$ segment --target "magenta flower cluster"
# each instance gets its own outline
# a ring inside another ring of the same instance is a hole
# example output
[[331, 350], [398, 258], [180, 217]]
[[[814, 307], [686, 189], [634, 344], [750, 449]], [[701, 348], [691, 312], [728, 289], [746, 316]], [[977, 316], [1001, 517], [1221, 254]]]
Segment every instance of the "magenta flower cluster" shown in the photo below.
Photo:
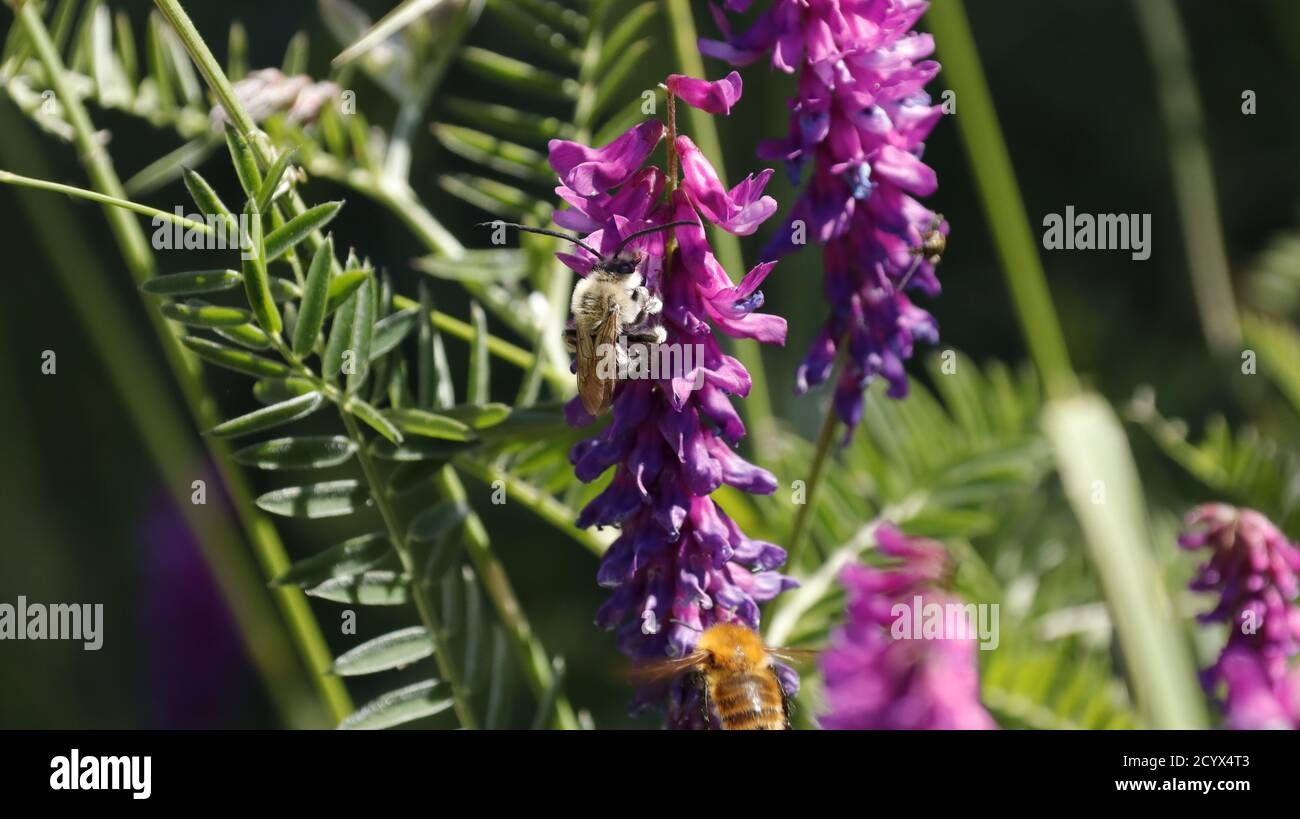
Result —
[[1204, 673], [1204, 682], [1213, 695], [1222, 687], [1226, 691], [1223, 704], [1228, 727], [1240, 729], [1281, 728], [1300, 729], [1300, 669], [1294, 664], [1300, 651], [1300, 583], [1300, 549], [1260, 512], [1219, 504], [1207, 504], [1194, 509], [1186, 519], [1187, 530], [1178, 541], [1184, 549], [1210, 549], [1209, 559], [1200, 566], [1190, 585], [1192, 591], [1218, 593], [1218, 606], [1198, 618], [1205, 622], [1222, 622], [1230, 626], [1227, 643], [1216, 663]]
[[[933, 51], [932, 37], [911, 30], [928, 5], [924, 0], [775, 0], [744, 33], [732, 33], [727, 16], [714, 5], [714, 15], [725, 39], [699, 41], [703, 53], [743, 66], [769, 53], [773, 68], [798, 75], [798, 94], [792, 101], [788, 136], [762, 143], [758, 153], [765, 159], [783, 162], [798, 185], [804, 164], [812, 162], [812, 173], [784, 228], [766, 250], [771, 259], [813, 240], [823, 245], [824, 290], [831, 314], [797, 372], [800, 393], [828, 379], [842, 350], [846, 361], [833, 395], [837, 414], [852, 432], [862, 417], [865, 387], [878, 375], [887, 379], [891, 397], [905, 397], [908, 387], [904, 364], [912, 355], [914, 341], [937, 342], [937, 324], [927, 312], [913, 304], [905, 290], [936, 296], [941, 289], [932, 264], [919, 251], [932, 229], [947, 235], [948, 224], [917, 200], [937, 190], [936, 174], [922, 160], [924, 141], [943, 113], [923, 89], [941, 67], [927, 58]], [[752, 0], [726, 0], [727, 11], [746, 12]]]
[[895, 637], [894, 631], [900, 617], [910, 617], [913, 606], [959, 604], [960, 600], [942, 587], [950, 568], [950, 556], [940, 543], [906, 536], [885, 523], [876, 532], [878, 551], [898, 561], [884, 569], [856, 564], [845, 567], [840, 578], [848, 596], [845, 625], [833, 634], [830, 645], [820, 658], [829, 710], [819, 721], [828, 729], [992, 729], [997, 727], [979, 700], [978, 645], [974, 625], [966, 622], [960, 634], [946, 634], [929, 639]]
[[[760, 606], [794, 583], [777, 571], [787, 556], [777, 545], [749, 538], [709, 495], [724, 484], [749, 493], [770, 494], [777, 488], [774, 475], [742, 459], [734, 450], [746, 430], [730, 399], [747, 395], [751, 378], [739, 361], [723, 352], [714, 331], [768, 343], [784, 343], [787, 325], [781, 317], [754, 312], [764, 304], [760, 286], [774, 263], [759, 264], [736, 285], [711, 252], [703, 224], [705, 220], [735, 234], [748, 235], [776, 210], [776, 202], [762, 192], [771, 172], [746, 178], [728, 191], [709, 162], [687, 136], [677, 136], [674, 146], [683, 170], [680, 188], [669, 192], [664, 172], [645, 163], [665, 132], [660, 121], [646, 121], [599, 149], [557, 139], [550, 144], [550, 162], [562, 182], [556, 192], [570, 207], [555, 214], [553, 221], [582, 235], [587, 243], [608, 255], [633, 231], [674, 221], [690, 223], [669, 229], [677, 244], [670, 258], [668, 230], [633, 240], [647, 287], [663, 300], [662, 320], [669, 349], [694, 345], [693, 368], [682, 372], [687, 356], [670, 359], [679, 368], [650, 378], [624, 380], [617, 386], [610, 422], [598, 436], [575, 445], [569, 456], [579, 479], [591, 483], [613, 467], [613, 481], [579, 514], [578, 527], [616, 525], [622, 530], [599, 566], [598, 582], [613, 592], [598, 614], [598, 624], [618, 632], [620, 649], [637, 660], [662, 659], [689, 654], [702, 631], [716, 622], [740, 622], [757, 629]], [[684, 101], [710, 112], [726, 112], [741, 94], [740, 77], [736, 74], [715, 83], [678, 76], [669, 78], [669, 89]], [[560, 253], [561, 261], [585, 276], [597, 259], [584, 249]], [[575, 427], [592, 421], [576, 398], [565, 410]]]

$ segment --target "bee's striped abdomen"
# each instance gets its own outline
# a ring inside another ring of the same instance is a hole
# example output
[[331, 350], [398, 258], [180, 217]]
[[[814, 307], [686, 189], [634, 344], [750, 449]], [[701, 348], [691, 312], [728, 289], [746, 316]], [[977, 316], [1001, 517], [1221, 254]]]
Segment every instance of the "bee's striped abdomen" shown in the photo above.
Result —
[[782, 689], [770, 668], [759, 672], [722, 675], [715, 683], [711, 692], [711, 704], [724, 730], [785, 730], [789, 728]]

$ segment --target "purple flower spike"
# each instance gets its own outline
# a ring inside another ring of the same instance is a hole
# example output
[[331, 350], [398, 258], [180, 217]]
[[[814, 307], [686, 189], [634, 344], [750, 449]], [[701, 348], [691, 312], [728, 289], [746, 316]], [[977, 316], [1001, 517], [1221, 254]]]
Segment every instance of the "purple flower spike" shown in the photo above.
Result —
[[[840, 348], [848, 345], [844, 371], [835, 386], [834, 406], [851, 433], [861, 419], [864, 388], [878, 376], [887, 379], [891, 398], [907, 395], [906, 362], [913, 354], [913, 341], [937, 342], [938, 333], [934, 318], [912, 303], [907, 293], [917, 291], [936, 297], [941, 289], [932, 262], [921, 251], [932, 230], [947, 236], [947, 223], [913, 198], [931, 195], [937, 187], [936, 175], [922, 160], [925, 139], [942, 114], [923, 89], [940, 68], [927, 58], [934, 48], [931, 37], [910, 31], [927, 6], [923, 0], [773, 0], [747, 31], [734, 35], [723, 11], [713, 7], [723, 41], [700, 40], [701, 52], [743, 66], [768, 53], [773, 69], [798, 74], [798, 95], [790, 101], [791, 117], [787, 136], [762, 143], [759, 156], [783, 164], [797, 185], [807, 162], [813, 165], [811, 177], [785, 224], [764, 252], [770, 259], [798, 249], [808, 240], [824, 245], [824, 294], [832, 308], [824, 329], [797, 372], [797, 384], [801, 393], [829, 379]], [[726, 2], [727, 11], [739, 11], [750, 2]]]
[[728, 76], [721, 80], [711, 82], [678, 74], [670, 75], [667, 81], [668, 91], [690, 105], [706, 112], [717, 114], [729, 114], [731, 109], [741, 96], [743, 84], [739, 73], [733, 70]]
[[1296, 599], [1300, 591], [1300, 548], [1260, 513], [1223, 504], [1206, 504], [1195, 509], [1186, 517], [1187, 530], [1178, 540], [1183, 549], [1211, 549], [1210, 559], [1200, 566], [1189, 586], [1193, 591], [1219, 593], [1217, 607], [1197, 618], [1204, 622], [1224, 622], [1230, 627], [1227, 643], [1217, 662], [1204, 675], [1205, 684], [1213, 695], [1222, 684], [1226, 690], [1224, 710], [1228, 727], [1245, 729], [1282, 727], [1300, 729], [1300, 670], [1293, 661], [1300, 652], [1300, 607]]
[[[656, 350], [662, 366], [648, 377], [623, 379], [617, 386], [609, 423], [599, 436], [576, 444], [569, 453], [577, 478], [591, 483], [613, 467], [613, 480], [580, 514], [577, 526], [618, 526], [621, 532], [604, 557], [596, 579], [612, 593], [597, 615], [599, 625], [617, 632], [620, 650], [638, 662], [688, 655], [705, 629], [718, 622], [739, 622], [757, 630], [760, 605], [796, 584], [777, 571], [787, 556], [778, 546], [749, 538], [709, 495], [724, 484], [754, 494], [771, 494], [777, 487], [774, 475], [742, 459], [733, 449], [746, 431], [729, 398], [748, 394], [750, 376], [737, 360], [723, 352], [716, 333], [782, 344], [787, 331], [783, 318], [757, 312], [764, 302], [759, 288], [774, 263], [759, 264], [736, 284], [713, 256], [702, 221], [749, 233], [775, 210], [775, 202], [761, 193], [768, 176], [752, 177], [726, 192], [713, 168], [689, 140], [678, 138], [684, 171], [683, 187], [664, 198], [665, 175], [656, 168], [640, 168], [663, 129], [654, 122], [637, 125], [600, 152], [574, 143], [552, 142], [551, 162], [561, 179], [560, 197], [571, 206], [555, 216], [556, 223], [579, 231], [587, 243], [607, 254], [631, 232], [680, 220], [689, 223], [671, 228], [676, 244], [670, 257], [667, 231], [634, 240], [646, 286], [661, 300], [666, 342]], [[636, 704], [667, 706], [670, 727], [708, 727], [690, 721], [699, 711], [679, 682], [642, 689]], [[676, 77], [675, 93], [698, 100], [709, 111], [710, 100], [736, 101], [740, 80], [711, 83]], [[588, 253], [565, 250], [560, 258], [582, 275], [594, 261]], [[580, 427], [592, 421], [577, 398], [565, 408], [569, 423]], [[797, 690], [797, 677], [784, 671], [788, 690]]]
[[997, 726], [979, 701], [978, 643], [973, 625], [954, 617], [952, 621], [966, 624], [959, 633], [928, 636], [910, 634], [894, 637], [900, 618], [912, 618], [916, 605], [926, 609], [961, 603], [956, 597], [941, 588], [951, 559], [940, 543], [906, 536], [885, 523], [876, 532], [878, 550], [900, 561], [887, 569], [854, 564], [844, 568], [840, 579], [848, 595], [846, 624], [832, 636], [830, 647], [819, 658], [831, 711], [819, 720], [827, 729], [993, 729]]

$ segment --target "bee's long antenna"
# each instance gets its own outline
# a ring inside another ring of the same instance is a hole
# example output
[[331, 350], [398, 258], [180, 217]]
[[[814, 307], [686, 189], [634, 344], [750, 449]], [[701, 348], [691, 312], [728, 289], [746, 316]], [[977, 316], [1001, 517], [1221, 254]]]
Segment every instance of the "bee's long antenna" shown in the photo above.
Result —
[[510, 223], [499, 220], [479, 223], [479, 226], [490, 226], [495, 227], [499, 225], [511, 227], [527, 232], [544, 235], [567, 240], [587, 250], [598, 258], [603, 258], [603, 254], [585, 242], [571, 235], [562, 232], [515, 223]]
[[622, 251], [631, 241], [640, 236], [678, 226], [695, 225], [700, 224], [696, 221], [688, 220], [680, 220], [639, 230], [632, 233], [625, 237], [616, 250], [613, 255], [618, 256]]

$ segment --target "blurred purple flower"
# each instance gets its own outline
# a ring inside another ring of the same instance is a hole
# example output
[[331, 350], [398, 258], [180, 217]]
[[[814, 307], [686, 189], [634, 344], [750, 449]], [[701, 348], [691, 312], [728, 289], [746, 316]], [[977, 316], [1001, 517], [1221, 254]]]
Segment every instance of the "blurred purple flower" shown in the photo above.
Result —
[[[851, 434], [862, 417], [864, 388], [878, 375], [889, 381], [889, 396], [904, 397], [908, 388], [904, 364], [912, 355], [914, 341], [938, 341], [935, 319], [910, 301], [904, 290], [918, 290], [932, 297], [941, 291], [933, 264], [918, 253], [931, 230], [947, 235], [948, 224], [913, 198], [931, 195], [938, 188], [934, 172], [921, 161], [925, 139], [943, 113], [923, 90], [940, 69], [928, 56], [934, 51], [932, 37], [910, 30], [929, 4], [921, 0], [774, 0], [747, 31], [735, 35], [724, 12], [712, 7], [724, 40], [700, 40], [701, 52], [737, 65], [749, 64], [768, 52], [774, 69], [800, 75], [787, 137], [762, 143], [759, 156], [784, 163], [796, 184], [807, 161], [813, 162], [812, 175], [785, 225], [764, 253], [772, 258], [797, 249], [808, 238], [824, 245], [824, 291], [832, 312], [796, 374], [800, 393], [829, 379], [840, 350], [846, 347], [845, 365], [835, 389], [835, 408]], [[727, 0], [727, 11], [748, 10], [749, 0]]]
[[[233, 85], [235, 95], [255, 122], [261, 122], [277, 113], [286, 112], [289, 122], [305, 124], [315, 122], [324, 106], [339, 96], [340, 87], [333, 82], [314, 82], [306, 75], [287, 76], [278, 69], [268, 68], [254, 71]], [[218, 104], [211, 109], [210, 120], [214, 131], [220, 131], [230, 119], [223, 106]]]
[[1217, 607], [1197, 618], [1204, 622], [1224, 622], [1230, 627], [1227, 643], [1217, 662], [1204, 674], [1204, 682], [1212, 694], [1222, 684], [1226, 689], [1224, 708], [1229, 727], [1246, 729], [1287, 727], [1300, 729], [1300, 668], [1293, 667], [1293, 660], [1300, 651], [1300, 607], [1296, 599], [1300, 592], [1300, 548], [1257, 511], [1216, 503], [1199, 506], [1186, 517], [1187, 530], [1178, 540], [1185, 549], [1210, 548], [1210, 559], [1201, 565], [1189, 586], [1194, 591], [1219, 593]]
[[[613, 591], [598, 613], [597, 623], [618, 633], [620, 649], [635, 660], [665, 659], [690, 653], [702, 631], [714, 623], [738, 621], [756, 629], [760, 605], [795, 584], [776, 570], [785, 562], [785, 552], [774, 544], [749, 538], [709, 495], [724, 484], [752, 493], [771, 494], [777, 486], [773, 475], [741, 458], [733, 449], [746, 430], [729, 397], [747, 395], [751, 378], [739, 361], [723, 352], [714, 332], [783, 344], [787, 328], [781, 317], [753, 312], [764, 304], [759, 287], [773, 265], [759, 264], [736, 285], [711, 252], [700, 215], [734, 233], [749, 231], [776, 207], [761, 191], [765, 178], [749, 179], [727, 192], [706, 158], [684, 136], [677, 140], [685, 171], [682, 187], [665, 197], [666, 177], [657, 167], [641, 167], [664, 131], [657, 121], [636, 126], [601, 150], [558, 140], [550, 142], [551, 162], [563, 182], [557, 193], [572, 207], [556, 214], [555, 223], [583, 233], [586, 242], [608, 255], [631, 231], [679, 220], [691, 222], [671, 229], [678, 245], [668, 259], [668, 230], [633, 240], [646, 286], [662, 300], [667, 350], [693, 350], [693, 364], [686, 355], [670, 356], [670, 367], [651, 378], [625, 380], [618, 385], [610, 423], [599, 436], [576, 444], [569, 455], [578, 478], [589, 483], [614, 467], [612, 483], [579, 514], [578, 527], [616, 525], [622, 531], [601, 562], [597, 582]], [[559, 253], [559, 258], [581, 275], [588, 273], [596, 259], [582, 249]], [[716, 98], [687, 77], [673, 85], [703, 103]], [[565, 409], [571, 424], [579, 427], [592, 421], [576, 398]], [[659, 703], [669, 692], [664, 687], [642, 690], [639, 704]], [[683, 728], [690, 718], [671, 708], [670, 723]]]
[[820, 656], [830, 710], [819, 722], [827, 729], [992, 729], [998, 727], [979, 701], [978, 642], [973, 624], [962, 634], [945, 634], [941, 639], [897, 639], [890, 635], [897, 619], [919, 603], [924, 607], [961, 602], [943, 588], [950, 558], [941, 543], [905, 536], [888, 524], [881, 524], [875, 535], [880, 552], [900, 560], [894, 565], [881, 569], [858, 564], [846, 566], [840, 577], [848, 595], [846, 624], [832, 636], [830, 647]]
[[[184, 518], [164, 494], [153, 498], [141, 524], [140, 535], [145, 552], [145, 572], [142, 591], [144, 643], [148, 649], [148, 688], [155, 727], [167, 729], [227, 728], [251, 682], [242, 644], [232, 617]], [[210, 476], [206, 483], [218, 493], [221, 482]], [[222, 503], [222, 498], [208, 498], [212, 503]]]

